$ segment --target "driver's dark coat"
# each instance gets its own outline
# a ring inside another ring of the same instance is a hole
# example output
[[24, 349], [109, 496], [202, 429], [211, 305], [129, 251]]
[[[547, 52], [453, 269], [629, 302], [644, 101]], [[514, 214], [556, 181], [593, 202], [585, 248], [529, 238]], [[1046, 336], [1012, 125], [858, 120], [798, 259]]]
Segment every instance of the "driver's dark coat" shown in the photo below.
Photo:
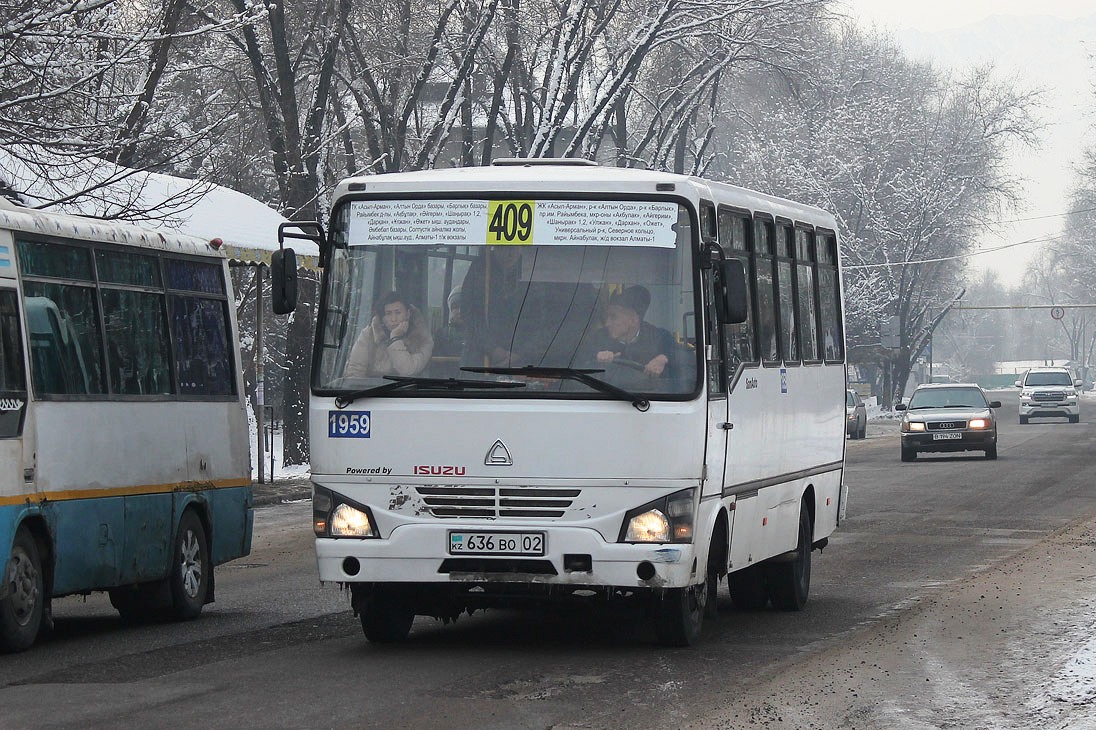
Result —
[[[643, 321], [640, 326], [639, 332], [635, 339], [629, 342], [623, 342], [612, 338], [604, 328], [596, 332], [590, 342], [584, 356], [583, 367], [606, 368], [606, 375], [613, 375], [612, 379], [618, 382], [623, 379], [639, 383], [648, 378], [641, 370], [647, 363], [660, 354], [669, 358], [661, 378], [676, 379], [681, 376], [681, 349], [670, 332]], [[640, 366], [639, 370], [598, 362], [595, 355], [602, 351], [612, 351], [616, 358], [635, 362]]]

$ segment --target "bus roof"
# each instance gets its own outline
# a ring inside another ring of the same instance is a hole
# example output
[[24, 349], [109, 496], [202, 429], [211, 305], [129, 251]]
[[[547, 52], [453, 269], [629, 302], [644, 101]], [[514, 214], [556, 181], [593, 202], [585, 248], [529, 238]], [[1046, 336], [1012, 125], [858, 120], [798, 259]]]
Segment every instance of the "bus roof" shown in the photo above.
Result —
[[354, 177], [343, 180], [336, 188], [335, 200], [347, 194], [378, 192], [388, 193], [505, 192], [518, 191], [564, 193], [656, 193], [656, 185], [670, 183], [677, 185], [675, 192], [691, 199], [706, 197], [753, 211], [805, 222], [836, 230], [836, 222], [831, 213], [819, 208], [729, 184], [696, 177], [658, 171], [591, 165], [578, 165], [537, 159], [524, 164], [508, 159], [505, 164], [480, 167], [449, 168]]
[[124, 222], [101, 220], [62, 213], [46, 212], [35, 209], [18, 206], [0, 197], [0, 228], [40, 235], [107, 243], [113, 243], [177, 253], [225, 258], [225, 252], [220, 248], [214, 248], [210, 242], [189, 235], [167, 231], [154, 231]]

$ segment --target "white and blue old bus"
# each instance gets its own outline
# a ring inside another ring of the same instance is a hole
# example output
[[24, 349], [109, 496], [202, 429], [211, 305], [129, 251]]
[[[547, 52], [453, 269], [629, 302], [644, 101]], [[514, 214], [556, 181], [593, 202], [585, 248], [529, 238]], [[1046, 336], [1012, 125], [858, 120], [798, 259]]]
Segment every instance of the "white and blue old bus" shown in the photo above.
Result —
[[574, 160], [515, 160], [484, 168], [427, 171], [348, 179], [337, 187], [327, 240], [312, 382], [311, 437], [314, 521], [320, 579], [349, 585], [352, 604], [370, 641], [404, 639], [416, 614], [452, 619], [467, 610], [553, 600], [636, 601], [650, 609], [658, 638], [669, 646], [693, 644], [725, 575], [736, 606], [799, 610], [808, 598], [812, 549], [821, 549], [838, 523], [843, 503], [845, 360], [836, 224], [824, 210], [695, 177], [576, 164]]
[[21, 208], [0, 199], [0, 550], [5, 568], [0, 593], [0, 647], [10, 651], [28, 648], [50, 617], [51, 598], [104, 590], [124, 618], [152, 612], [183, 619], [196, 617], [214, 595], [214, 565], [250, 553], [252, 514], [248, 426], [242, 393], [237, 331], [226, 257], [215, 242], [112, 223]]

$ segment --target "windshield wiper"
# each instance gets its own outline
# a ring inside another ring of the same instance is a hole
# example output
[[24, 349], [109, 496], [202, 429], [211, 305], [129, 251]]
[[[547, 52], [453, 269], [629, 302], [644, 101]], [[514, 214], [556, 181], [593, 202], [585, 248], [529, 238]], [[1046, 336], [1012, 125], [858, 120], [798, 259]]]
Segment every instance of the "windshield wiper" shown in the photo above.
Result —
[[640, 412], [646, 412], [650, 407], [650, 401], [591, 375], [595, 373], [603, 373], [604, 369], [587, 369], [526, 365], [521, 367], [461, 367], [461, 371], [490, 374], [526, 376], [525, 377], [573, 380], [585, 384], [590, 388], [628, 402]]
[[356, 391], [335, 397], [335, 406], [340, 409], [344, 409], [359, 398], [381, 396], [397, 391], [411, 388], [429, 390], [446, 390], [455, 391], [470, 388], [496, 389], [505, 388], [524, 388], [528, 384], [520, 382], [503, 382], [483, 380], [444, 378], [410, 377], [387, 375], [383, 378], [392, 382], [386, 384]]

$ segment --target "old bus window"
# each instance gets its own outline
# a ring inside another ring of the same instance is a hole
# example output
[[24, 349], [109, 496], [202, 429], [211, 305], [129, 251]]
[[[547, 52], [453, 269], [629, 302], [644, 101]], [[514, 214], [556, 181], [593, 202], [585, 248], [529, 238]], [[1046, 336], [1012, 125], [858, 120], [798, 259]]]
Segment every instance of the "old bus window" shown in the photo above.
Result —
[[224, 281], [221, 264], [211, 264], [187, 260], [173, 259], [166, 259], [164, 263], [168, 288], [172, 289], [190, 291], [211, 294], [225, 294]]
[[818, 266], [818, 278], [820, 309], [822, 355], [826, 361], [839, 361], [843, 359], [843, 338], [841, 324], [841, 303], [838, 289], [836, 239], [834, 235], [819, 233], [816, 239]]
[[92, 287], [26, 280], [24, 284], [25, 305], [32, 366], [32, 379], [37, 393], [50, 395], [89, 394], [103, 394], [107, 393], [102, 368], [102, 346], [100, 337], [96, 290]]
[[96, 252], [97, 269], [100, 282], [154, 288], [162, 288], [160, 271], [158, 259], [153, 256], [124, 252], [100, 250]]
[[47, 277], [75, 280], [92, 281], [93, 277], [90, 256], [90, 249], [47, 242], [38, 241], [18, 240], [17, 245], [19, 264], [24, 276]]
[[17, 305], [17, 295], [13, 289], [0, 291], [0, 438], [15, 438], [21, 435], [27, 396], [20, 321]]
[[[735, 257], [742, 261], [744, 269], [747, 273], [751, 271], [749, 255], [752, 227], [750, 219], [740, 214], [721, 208], [718, 214], [718, 236], [719, 244], [728, 257]], [[754, 342], [754, 314], [752, 310], [753, 292], [748, 292], [747, 297], [749, 309], [747, 320], [740, 324], [723, 326], [728, 366], [733, 370], [740, 362], [756, 362]], [[752, 284], [748, 275], [747, 284]]]
[[175, 356], [179, 393], [185, 395], [227, 396], [235, 393], [234, 368], [225, 300], [214, 300], [188, 296], [173, 296], [169, 297], [171, 327], [175, 348]]
[[757, 300], [756, 315], [760, 359], [767, 363], [779, 362], [780, 358], [777, 335], [776, 302], [774, 288], [774, 261], [772, 256], [774, 240], [773, 221], [759, 219], [755, 221], [754, 272]]
[[795, 294], [793, 286], [793, 257], [794, 253], [793, 230], [790, 226], [780, 225], [777, 229], [777, 261], [776, 265], [779, 323], [779, 341], [782, 360], [786, 362], [796, 362], [800, 359], [798, 345], [796, 321]]
[[796, 238], [796, 273], [798, 292], [798, 309], [800, 344], [803, 361], [816, 361], [821, 359], [819, 355], [816, 316], [816, 284], [814, 278], [813, 256], [814, 257], [813, 233], [798, 228], [795, 232]]
[[146, 292], [104, 289], [101, 293], [107, 345], [107, 364], [111, 391], [118, 394], [137, 395], [168, 394], [172, 392], [171, 372], [164, 295]]

